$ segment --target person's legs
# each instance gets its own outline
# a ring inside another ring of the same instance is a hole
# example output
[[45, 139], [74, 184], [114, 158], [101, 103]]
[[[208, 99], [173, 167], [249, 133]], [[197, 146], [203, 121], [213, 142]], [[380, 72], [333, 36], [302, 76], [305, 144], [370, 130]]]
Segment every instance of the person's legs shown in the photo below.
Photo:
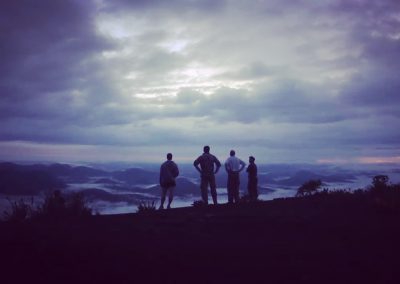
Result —
[[201, 189], [201, 193], [202, 199], [205, 204], [208, 204], [208, 181], [207, 177], [202, 176], [201, 179], [201, 183], [200, 187]]
[[258, 179], [257, 176], [254, 180], [254, 186], [255, 200], [259, 199], [258, 198], [259, 193], [258, 190]]
[[163, 187], [161, 187], [161, 203], [159, 209], [163, 209], [164, 208], [164, 204], [166, 197], [167, 188]]
[[217, 203], [217, 198], [216, 185], [215, 176], [213, 175], [209, 177], [209, 179], [210, 189], [214, 205], [218, 204]]
[[258, 197], [258, 191], [257, 186], [258, 188], [258, 183], [257, 179], [250, 179], [248, 185], [249, 196], [251, 201], [256, 201]]
[[257, 201], [258, 197], [258, 193], [257, 184], [254, 188], [254, 201]]
[[171, 204], [173, 200], [173, 195], [175, 187], [173, 186], [171, 187], [169, 187], [169, 197], [167, 209], [170, 209], [171, 208]]
[[239, 173], [235, 173], [232, 178], [232, 193], [235, 204], [239, 202], [239, 185], [240, 187]]
[[237, 184], [236, 186], [235, 184], [234, 195], [234, 201], [235, 203], [239, 203], [240, 199], [239, 192], [239, 184]]
[[247, 185], [249, 199], [252, 201], [254, 200], [254, 193], [252, 184], [250, 180], [248, 182], [248, 187]]
[[228, 174], [227, 185], [228, 201], [229, 204], [232, 204], [233, 202], [233, 195], [232, 178], [232, 174]]

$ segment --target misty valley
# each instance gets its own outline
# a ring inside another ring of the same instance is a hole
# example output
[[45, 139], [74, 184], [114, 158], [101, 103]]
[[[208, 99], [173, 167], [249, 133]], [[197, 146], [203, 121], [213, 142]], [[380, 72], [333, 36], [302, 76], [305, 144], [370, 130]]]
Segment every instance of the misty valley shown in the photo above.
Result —
[[[60, 189], [64, 196], [76, 192], [82, 192], [86, 200], [94, 213], [105, 214], [132, 213], [136, 211], [140, 202], [147, 201], [154, 201], [159, 202], [161, 189], [158, 183], [159, 177], [159, 164], [140, 164], [114, 163], [75, 165], [57, 163], [53, 164], [40, 163], [32, 164], [2, 162], [0, 166], [0, 206], [1, 212], [9, 210], [10, 201], [21, 199], [29, 200], [33, 205], [39, 203], [56, 189]], [[356, 168], [348, 168], [324, 165], [296, 164], [279, 164], [265, 165], [259, 164], [259, 197], [262, 201], [294, 196], [298, 187], [308, 180], [315, 179], [321, 179], [324, 188], [333, 189], [337, 188], [346, 189], [353, 189], [364, 188], [369, 185], [373, 176], [384, 173], [390, 177], [392, 182], [400, 182], [400, 171], [391, 165], [368, 167], [357, 166]], [[191, 164], [179, 164], [180, 175], [177, 180], [172, 207], [178, 207], [191, 206], [194, 201], [200, 200], [199, 175]], [[217, 181], [218, 203], [227, 203], [227, 192], [226, 188], [227, 178], [226, 172], [222, 168], [216, 176]], [[240, 176], [241, 182], [240, 186], [241, 196], [246, 195], [247, 175], [243, 171]]]

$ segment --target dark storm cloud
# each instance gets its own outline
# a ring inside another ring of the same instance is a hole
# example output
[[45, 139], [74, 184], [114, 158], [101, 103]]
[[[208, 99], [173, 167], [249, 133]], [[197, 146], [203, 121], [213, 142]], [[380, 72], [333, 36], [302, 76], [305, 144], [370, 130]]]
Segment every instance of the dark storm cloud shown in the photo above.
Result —
[[114, 12], [126, 9], [142, 10], [165, 9], [175, 13], [183, 11], [187, 11], [198, 10], [202, 11], [211, 12], [216, 11], [222, 8], [225, 4], [225, 0], [217, 0], [219, 1], [211, 0], [172, 0], [168, 1], [158, 0], [117, 0], [113, 1], [105, 1], [103, 9], [105, 10]]
[[96, 60], [96, 55], [101, 51], [110, 49], [113, 45], [96, 34], [93, 19], [95, 10], [91, 2], [85, 1], [9, 1], [3, 2], [0, 12], [1, 26], [3, 30], [0, 34], [1, 47], [0, 84], [0, 115], [2, 119], [0, 135], [1, 140], [35, 141], [49, 143], [92, 143], [103, 136], [87, 127], [95, 127], [106, 121], [110, 124], [125, 122], [131, 118], [120, 114], [121, 110], [104, 104], [116, 91], [110, 82], [108, 77], [101, 73], [101, 63]]
[[361, 50], [360, 55], [361, 69], [344, 88], [342, 94], [342, 101], [352, 105], [354, 109], [364, 109], [366, 113], [384, 116], [389, 115], [400, 117], [400, 111], [396, 106], [400, 104], [400, 76], [398, 71], [400, 67], [400, 2], [388, 0], [386, 1], [342, 1], [335, 3], [330, 7], [340, 15], [352, 23], [352, 29], [348, 36], [353, 46], [358, 46]]
[[[363, 74], [355, 78], [354, 82], [347, 87], [343, 92], [343, 101], [344, 101], [350, 104], [355, 108], [367, 108], [372, 113], [377, 113], [381, 112], [382, 115], [391, 114], [400, 117], [400, 111], [397, 107], [400, 103], [400, 77], [395, 73], [390, 73], [396, 70], [382, 70], [383, 74], [376, 72], [368, 74], [369, 75]], [[387, 72], [391, 74], [384, 74]]]
[[[0, 8], [1, 29], [0, 38], [1, 46], [0, 59], [2, 63], [0, 69], [0, 106], [3, 112], [10, 102], [14, 104], [14, 111], [23, 113], [32, 109], [39, 108], [45, 101], [49, 93], [54, 94], [82, 86], [86, 77], [96, 64], [90, 60], [93, 54], [107, 48], [111, 47], [110, 43], [105, 41], [94, 33], [94, 28], [92, 23], [94, 12], [91, 2], [81, 1], [30, 1], [3, 1]], [[62, 109], [63, 98], [62, 96], [59, 103]], [[22, 103], [21, 108], [17, 106]], [[23, 105], [25, 100], [27, 105]]]
[[61, 125], [58, 121], [44, 120], [32, 120], [23, 118], [20, 118], [9, 121], [0, 121], [0, 137], [6, 137], [10, 141], [22, 141], [37, 142], [53, 144], [99, 145], [142, 146], [159, 145], [171, 143], [178, 145], [189, 143], [188, 136], [178, 127], [171, 132], [172, 128], [167, 128], [149, 123], [142, 123], [137, 125], [123, 126], [103, 125], [93, 126], [69, 124]]
[[380, 18], [385, 16], [389, 13], [396, 13], [400, 7], [400, 3], [396, 0], [385, 0], [355, 1], [340, 0], [338, 1], [328, 1], [329, 4], [327, 6], [332, 12], [336, 13], [338, 12], [350, 15], [363, 15], [364, 19], [368, 18], [371, 19], [376, 19], [376, 16]]

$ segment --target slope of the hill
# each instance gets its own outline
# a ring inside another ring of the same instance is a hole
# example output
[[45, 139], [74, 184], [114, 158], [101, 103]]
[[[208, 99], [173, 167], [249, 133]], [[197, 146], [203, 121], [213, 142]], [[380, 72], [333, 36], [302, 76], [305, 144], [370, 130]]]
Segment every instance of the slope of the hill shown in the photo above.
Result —
[[20, 224], [0, 223], [0, 230], [2, 279], [11, 279], [15, 283], [27, 280], [37, 283], [236, 283], [400, 283], [398, 269], [400, 250], [400, 213], [398, 209], [385, 207], [378, 203], [353, 196], [345, 197], [295, 198], [235, 206], [221, 205], [202, 208], [180, 208], [155, 212], [149, 215], [137, 214], [94, 216], [85, 220], [73, 221], [39, 221]]

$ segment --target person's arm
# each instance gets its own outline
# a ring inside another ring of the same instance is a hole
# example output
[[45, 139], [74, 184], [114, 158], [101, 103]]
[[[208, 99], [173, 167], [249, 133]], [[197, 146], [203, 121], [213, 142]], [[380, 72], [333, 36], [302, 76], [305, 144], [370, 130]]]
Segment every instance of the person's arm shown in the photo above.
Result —
[[214, 163], [216, 164], [216, 168], [214, 174], [218, 174], [217, 173], [219, 170], [221, 166], [221, 164], [219, 160], [214, 156], [214, 160], [215, 158]]
[[200, 157], [198, 157], [194, 162], [193, 164], [196, 169], [199, 173], [202, 173], [202, 171], [199, 166], [200, 160], [199, 162]]
[[240, 173], [244, 168], [246, 165], [244, 161], [243, 163], [243, 161], [239, 159], [240, 166], [241, 166], [239, 170]]
[[226, 172], [229, 173], [230, 170], [228, 166], [228, 161], [226, 161], [224, 165], [225, 167]]

